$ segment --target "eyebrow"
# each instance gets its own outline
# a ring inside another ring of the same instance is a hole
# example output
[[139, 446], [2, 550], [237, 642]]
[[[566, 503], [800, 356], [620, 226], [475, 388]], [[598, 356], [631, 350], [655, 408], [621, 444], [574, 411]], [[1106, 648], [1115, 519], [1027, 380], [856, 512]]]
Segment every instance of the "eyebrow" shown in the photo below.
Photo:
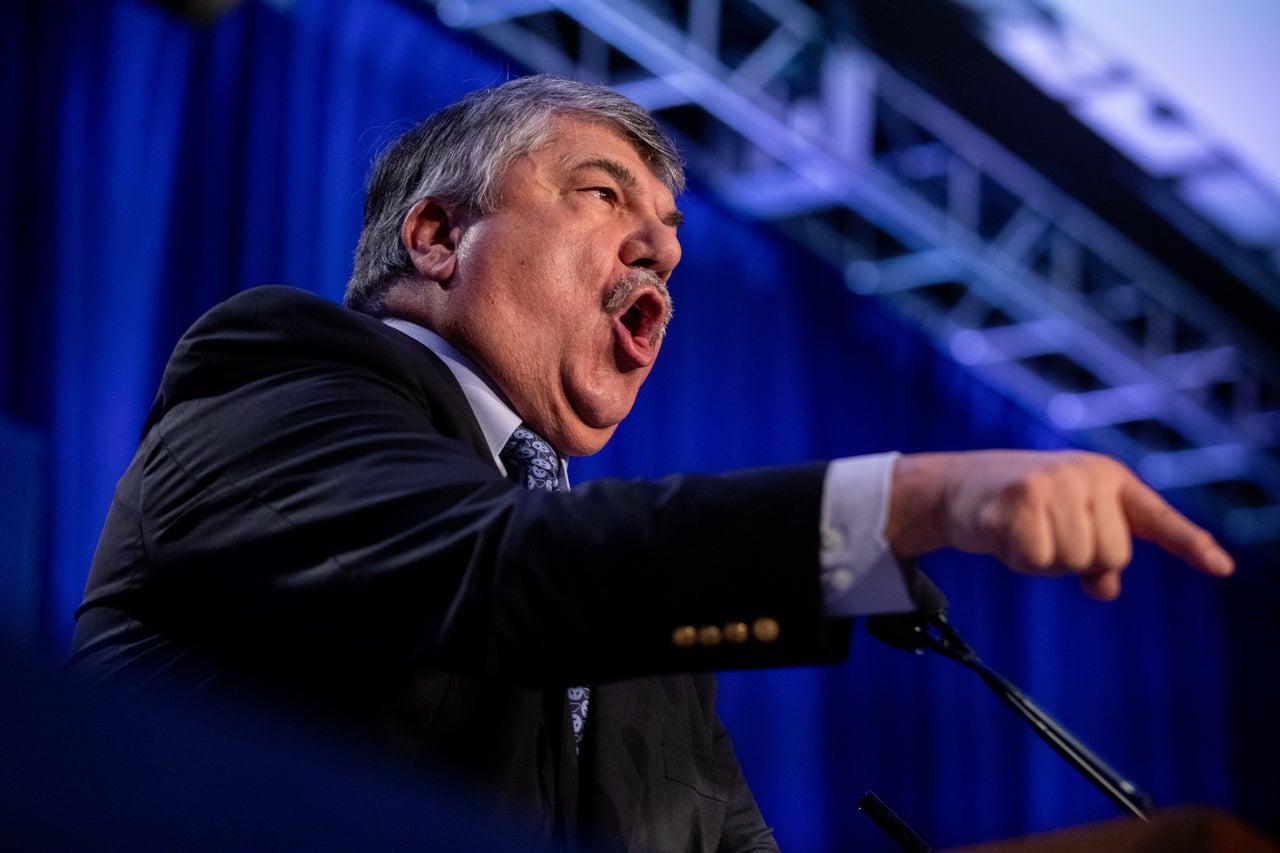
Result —
[[[606, 158], [592, 158], [572, 165], [572, 171], [577, 172], [593, 169], [598, 169], [606, 173], [624, 189], [632, 192], [638, 187], [639, 183], [634, 173], [630, 169], [614, 160]], [[660, 217], [660, 221], [669, 227], [676, 228], [683, 224], [685, 218], [683, 213], [678, 209], [674, 209]]]

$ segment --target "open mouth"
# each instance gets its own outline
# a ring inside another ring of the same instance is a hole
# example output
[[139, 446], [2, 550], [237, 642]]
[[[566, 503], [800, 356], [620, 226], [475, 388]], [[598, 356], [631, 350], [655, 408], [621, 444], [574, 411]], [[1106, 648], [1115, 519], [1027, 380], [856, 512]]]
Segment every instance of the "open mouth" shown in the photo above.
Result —
[[626, 311], [619, 320], [635, 336], [647, 339], [654, 347], [660, 342], [665, 330], [664, 318], [665, 310], [658, 296], [650, 292], [644, 292]]
[[622, 353], [636, 367], [648, 366], [656, 355], [657, 349], [665, 333], [666, 323], [669, 318], [668, 304], [657, 290], [646, 288], [637, 293], [633, 302], [616, 319]]

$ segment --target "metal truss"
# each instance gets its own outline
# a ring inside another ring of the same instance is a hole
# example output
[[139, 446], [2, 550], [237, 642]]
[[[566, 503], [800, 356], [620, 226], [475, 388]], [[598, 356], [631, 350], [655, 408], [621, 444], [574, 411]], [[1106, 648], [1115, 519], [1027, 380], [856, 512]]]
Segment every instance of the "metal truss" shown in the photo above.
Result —
[[952, 0], [975, 13], [981, 21], [980, 34], [990, 49], [1033, 81], [1085, 123], [1135, 161], [1152, 177], [1142, 188], [1143, 197], [1154, 210], [1276, 308], [1280, 309], [1280, 197], [1148, 80], [1085, 31], [1055, 13], [1044, 0]]
[[611, 0], [607, 3], [582, 0], [439, 0], [433, 4], [441, 21], [489, 41], [529, 68], [609, 84], [653, 111], [678, 138], [694, 172], [739, 213], [775, 224], [840, 269], [853, 292], [876, 297], [905, 314], [956, 360], [1083, 445], [1111, 452], [1132, 463], [1149, 482], [1217, 525], [1236, 544], [1280, 541], [1280, 370], [1275, 341], [1260, 341], [1203, 295], [1210, 283], [1185, 281], [839, 29], [798, 0]]

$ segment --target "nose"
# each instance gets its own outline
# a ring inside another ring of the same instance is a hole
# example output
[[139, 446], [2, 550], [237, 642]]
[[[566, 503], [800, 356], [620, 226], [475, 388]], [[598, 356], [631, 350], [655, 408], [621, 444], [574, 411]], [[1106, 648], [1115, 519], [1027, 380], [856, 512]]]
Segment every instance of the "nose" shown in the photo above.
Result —
[[666, 223], [655, 220], [637, 227], [625, 240], [621, 250], [621, 259], [628, 267], [647, 268], [666, 280], [680, 260], [682, 250], [674, 227]]

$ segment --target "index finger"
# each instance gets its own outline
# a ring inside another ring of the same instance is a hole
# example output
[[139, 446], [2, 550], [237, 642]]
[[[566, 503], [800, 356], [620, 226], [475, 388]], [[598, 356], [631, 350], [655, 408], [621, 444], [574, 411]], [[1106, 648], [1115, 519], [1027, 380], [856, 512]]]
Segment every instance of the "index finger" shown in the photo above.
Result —
[[1205, 574], [1223, 577], [1234, 573], [1234, 561], [1207, 531], [1192, 522], [1167, 503], [1160, 495], [1135, 478], [1121, 489], [1120, 501], [1133, 535], [1155, 544]]

